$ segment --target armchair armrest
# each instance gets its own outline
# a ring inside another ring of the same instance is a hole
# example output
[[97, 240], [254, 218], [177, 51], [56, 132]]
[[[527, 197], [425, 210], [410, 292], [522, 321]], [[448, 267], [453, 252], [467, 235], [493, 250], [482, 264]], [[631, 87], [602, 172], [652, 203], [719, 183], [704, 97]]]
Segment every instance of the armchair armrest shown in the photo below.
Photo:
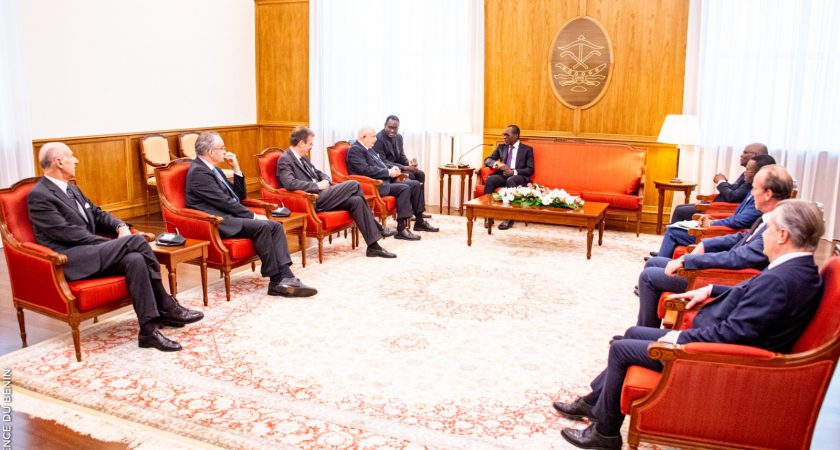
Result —
[[713, 212], [718, 213], [732, 213], [736, 210], [740, 203], [720, 202], [713, 202], [706, 204], [699, 204], [695, 206], [697, 210], [702, 212], [709, 213]]
[[659, 342], [653, 342], [648, 345], [648, 355], [653, 359], [664, 361], [682, 360], [729, 364], [748, 363], [755, 363], [773, 360], [781, 355], [773, 352], [755, 347], [733, 344], [711, 343], [691, 343], [683, 345], [675, 345]]
[[271, 212], [275, 207], [275, 205], [271, 203], [260, 200], [245, 198], [240, 203], [256, 213], [265, 215], [266, 216], [270, 216]]
[[696, 237], [696, 242], [699, 243], [702, 239], [719, 236], [735, 233], [741, 231], [729, 227], [719, 226], [714, 225], [709, 227], [703, 228], [698, 227], [688, 229], [688, 234]]
[[693, 270], [689, 270], [682, 268], [678, 270], [678, 276], [688, 279], [688, 285], [687, 290], [693, 290], [711, 284], [731, 286], [735, 285], [758, 274], [760, 271], [751, 268], [741, 269], [734, 269], [712, 268]]
[[[696, 198], [698, 202], [713, 202], [714, 200], [717, 196], [717, 194], [707, 194], [709, 195], [702, 194], [698, 194], [697, 193]], [[696, 207], [701, 205], [695, 205]]]

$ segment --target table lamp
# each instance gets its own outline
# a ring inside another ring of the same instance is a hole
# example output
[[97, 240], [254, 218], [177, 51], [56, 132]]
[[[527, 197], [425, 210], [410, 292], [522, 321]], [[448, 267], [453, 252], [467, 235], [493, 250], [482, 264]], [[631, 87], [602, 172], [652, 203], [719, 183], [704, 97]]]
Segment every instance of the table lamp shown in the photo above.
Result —
[[472, 126], [469, 115], [466, 111], [461, 111], [454, 110], [444, 112], [440, 117], [440, 121], [436, 131], [450, 135], [451, 142], [450, 153], [450, 161], [444, 165], [447, 167], [455, 167], [454, 158], [454, 140], [456, 135], [466, 134], [472, 132]]
[[658, 137], [657, 142], [677, 145], [677, 177], [670, 180], [674, 183], [680, 183], [683, 181], [679, 177], [679, 164], [680, 150], [681, 146], [695, 145], [700, 142], [700, 136], [699, 121], [696, 115], [686, 115], [668, 114], [665, 119]]

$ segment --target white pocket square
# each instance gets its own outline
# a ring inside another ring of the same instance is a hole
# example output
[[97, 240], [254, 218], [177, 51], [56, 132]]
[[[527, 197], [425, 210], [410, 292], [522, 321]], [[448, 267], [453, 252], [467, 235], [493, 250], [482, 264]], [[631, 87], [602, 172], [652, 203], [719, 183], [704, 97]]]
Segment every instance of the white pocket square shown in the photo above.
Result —
[[90, 208], [90, 204], [89, 203], [85, 203], [84, 207], [86, 208], [84, 209], [88, 209]]

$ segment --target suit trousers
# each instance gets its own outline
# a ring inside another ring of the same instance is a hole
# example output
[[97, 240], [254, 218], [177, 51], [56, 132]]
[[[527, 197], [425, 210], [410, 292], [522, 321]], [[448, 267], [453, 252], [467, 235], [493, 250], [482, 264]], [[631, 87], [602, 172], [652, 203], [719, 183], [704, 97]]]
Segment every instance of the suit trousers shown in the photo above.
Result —
[[329, 187], [319, 193], [319, 197], [315, 204], [316, 211], [328, 211], [343, 210], [349, 212], [368, 246], [378, 241], [382, 237], [376, 221], [369, 207], [359, 183], [353, 179]]
[[657, 313], [660, 296], [664, 292], [673, 292], [680, 293], [685, 292], [688, 284], [687, 279], [676, 276], [672, 277], [665, 274], [664, 268], [671, 259], [664, 257], [654, 257], [647, 261], [638, 281], [639, 291], [639, 310], [637, 322], [637, 326], [658, 328], [662, 325]]
[[596, 428], [598, 432], [605, 435], [614, 436], [619, 434], [624, 418], [620, 408], [621, 403], [621, 392], [627, 370], [631, 366], [635, 365], [660, 372], [664, 369], [661, 362], [650, 358], [647, 353], [648, 344], [665, 335], [670, 330], [642, 327], [631, 327], [624, 334], [623, 339], [614, 341], [610, 344], [607, 368], [598, 375], [591, 383], [592, 392], [583, 398], [587, 403], [594, 406], [592, 411], [597, 423]]
[[694, 236], [689, 235], [687, 230], [680, 228], [666, 228], [666, 229], [658, 254], [663, 257], [671, 258], [676, 247], [682, 245], [694, 245], [696, 240]]
[[498, 188], [503, 186], [506, 187], [526, 186], [528, 182], [524, 176], [519, 175], [515, 175], [508, 177], [506, 177], [499, 172], [490, 175], [485, 181], [484, 188], [484, 194], [492, 194]]
[[672, 214], [671, 221], [670, 223], [674, 223], [679, 221], [688, 220], [692, 220], [693, 215], [701, 212], [696, 209], [695, 204], [684, 204], [676, 206]]
[[282, 266], [292, 265], [285, 233], [281, 224], [270, 220], [242, 220], [242, 229], [230, 238], [245, 238], [253, 240], [253, 246], [261, 261], [261, 276], [272, 278], [280, 275]]
[[391, 195], [396, 197], [397, 207], [397, 215], [398, 219], [407, 219], [422, 213], [425, 211], [425, 205], [422, 184], [414, 180], [405, 180], [400, 182], [386, 182], [379, 186], [379, 191], [380, 195], [385, 196]]
[[[160, 311], [170, 311], [175, 305], [172, 299], [165, 291], [161, 282], [160, 266], [152, 249], [143, 237], [138, 234], [114, 239], [96, 246], [99, 251], [101, 270], [91, 276], [125, 275], [127, 287], [132, 299], [133, 307], [141, 325], [158, 317]], [[68, 282], [83, 278], [75, 278], [65, 272]]]
[[415, 180], [421, 183], [425, 183], [425, 173], [421, 170], [417, 169], [419, 170], [413, 171], [409, 171], [405, 172], [410, 180]]

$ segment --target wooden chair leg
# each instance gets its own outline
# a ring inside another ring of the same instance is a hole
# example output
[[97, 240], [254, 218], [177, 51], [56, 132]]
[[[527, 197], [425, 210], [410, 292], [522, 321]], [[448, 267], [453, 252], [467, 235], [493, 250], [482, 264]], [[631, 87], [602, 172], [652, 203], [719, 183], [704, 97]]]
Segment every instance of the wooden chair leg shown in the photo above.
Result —
[[98, 316], [94, 316], [93, 321], [94, 324], [98, 323]]
[[75, 354], [77, 362], [81, 362], [80, 338], [78, 323], [70, 323], [73, 342], [74, 346]]
[[25, 322], [24, 317], [23, 308], [19, 306], [16, 306], [18, 322], [19, 324], [20, 333], [22, 344], [22, 348], [26, 348], [28, 346], [27, 341], [27, 337], [25, 329]]
[[225, 283], [226, 295], [226, 299], [228, 302], [231, 300], [230, 287], [230, 273], [229, 271], [225, 271], [223, 272]]
[[329, 234], [328, 237], [328, 241], [331, 245], [332, 243], [332, 234]]
[[148, 187], [145, 190], [145, 203], [144, 201], [145, 209], [145, 216], [147, 220], [149, 219], [150, 211], [150, 195]]
[[354, 247], [353, 248], [359, 247], [360, 243], [359, 238], [359, 232], [357, 227], [353, 227], [352, 232], [353, 239], [354, 243]]
[[256, 263], [255, 261], [251, 263], [252, 272], [255, 272], [256, 267]]
[[323, 237], [318, 236], [318, 251], [319, 263], [323, 264]]
[[640, 233], [641, 216], [641, 212], [637, 212], [636, 223], [636, 236], [639, 237]]

